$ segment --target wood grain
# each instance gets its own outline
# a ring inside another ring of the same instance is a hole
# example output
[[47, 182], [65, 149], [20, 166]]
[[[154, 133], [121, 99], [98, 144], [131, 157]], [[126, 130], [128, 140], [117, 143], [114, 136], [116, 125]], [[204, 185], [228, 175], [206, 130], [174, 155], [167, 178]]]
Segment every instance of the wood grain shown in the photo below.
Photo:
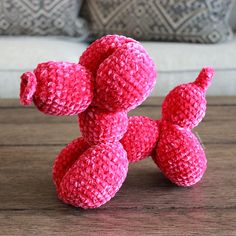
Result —
[[[236, 154], [235, 148], [230, 145], [224, 151], [224, 145], [208, 145], [206, 151], [208, 158], [208, 169], [204, 177], [204, 180], [193, 188], [182, 188], [176, 187], [167, 180], [159, 171], [151, 159], [147, 159], [141, 162], [130, 165], [127, 179], [123, 187], [114, 200], [103, 206], [103, 208], [115, 208], [120, 204], [119, 208], [133, 208], [137, 207], [137, 194], [138, 196], [138, 204], [143, 205], [149, 208], [155, 207], [158, 209], [177, 207], [192, 208], [193, 198], [194, 200], [194, 207], [198, 207], [213, 208], [236, 207], [236, 173], [231, 170], [236, 168], [236, 162], [234, 161]], [[51, 178], [51, 171], [53, 160], [62, 147], [46, 147], [42, 146], [38, 147], [14, 147], [10, 148], [6, 147], [1, 147], [1, 163], [4, 163], [0, 170], [0, 187], [0, 209], [15, 209], [22, 210], [46, 208], [52, 210], [55, 208], [63, 208], [66, 206], [56, 200], [55, 193]], [[17, 192], [11, 190], [18, 189]], [[152, 197], [147, 197], [150, 193]], [[173, 192], [175, 197], [173, 198]]]
[[[26, 123], [16, 124], [0, 124], [1, 129], [0, 136], [0, 145], [10, 146], [19, 145], [65, 145], [73, 139], [81, 135], [79, 129], [76, 119], [74, 123], [47, 123], [44, 121], [41, 123], [28, 123], [26, 118]], [[208, 122], [202, 122], [194, 131], [198, 133], [201, 138], [202, 142], [206, 144], [211, 143], [219, 144], [224, 143], [235, 143], [236, 137], [236, 122], [233, 120], [222, 121], [218, 120], [212, 120]], [[217, 113], [214, 114], [217, 115]]]
[[235, 226], [236, 222], [235, 217], [235, 212], [232, 208], [224, 211], [220, 209], [165, 209], [161, 210], [149, 209], [145, 208], [139, 209], [100, 209], [91, 211], [87, 211], [70, 209], [64, 210], [42, 211], [31, 210], [29, 211], [5, 212], [4, 216], [0, 215], [0, 225], [2, 235], [57, 235], [61, 236], [68, 235], [94, 235], [98, 236], [107, 235], [122, 235], [126, 236], [135, 235], [149, 235], [168, 236], [173, 235], [177, 236], [194, 235], [206, 235], [213, 236], [217, 235], [226, 236], [235, 236], [236, 232]]
[[[66, 205], [57, 200], [51, 176], [51, 170], [54, 158], [64, 145], [75, 137], [79, 136], [79, 132], [76, 117], [50, 117], [42, 115], [33, 107], [23, 108], [14, 100], [0, 100], [0, 235], [119, 235], [236, 235], [236, 117], [236, 97], [223, 98], [209, 98], [207, 116], [196, 130], [205, 146], [208, 160], [208, 168], [203, 180], [192, 188], [179, 188], [170, 183], [159, 171], [151, 159], [147, 159], [141, 162], [130, 165], [128, 176], [123, 186], [114, 199], [99, 209], [86, 211]], [[160, 107], [162, 98], [152, 98], [149, 102], [132, 112], [131, 115], [147, 115], [157, 120], [160, 116]]]
[[[37, 111], [36, 113], [36, 108], [21, 108], [23, 107], [18, 108], [10, 107], [5, 109], [0, 107], [1, 110], [3, 110], [0, 114], [0, 124], [25, 124], [46, 123], [50, 124], [55, 123], [77, 123], [77, 116], [63, 117], [47, 116]], [[214, 120], [217, 121], [227, 121], [234, 120], [236, 115], [236, 110], [234, 105], [222, 106], [214, 106], [208, 105], [207, 112], [203, 122], [206, 122]], [[155, 119], [159, 119], [161, 115], [161, 109], [159, 105], [159, 107], [153, 106], [141, 106], [129, 112], [129, 116], [133, 116], [142, 114], [146, 114], [151, 118]], [[227, 114], [227, 116], [224, 115]]]
[[[207, 100], [210, 105], [217, 105], [215, 106], [224, 105], [235, 105], [236, 103], [236, 96], [220, 96], [220, 98], [216, 96], [207, 96]], [[143, 102], [141, 106], [160, 106], [164, 98], [156, 96], [157, 97], [149, 97]], [[21, 105], [18, 99], [0, 99], [0, 107], [21, 107]], [[33, 107], [33, 105], [30, 105], [30, 107]]]

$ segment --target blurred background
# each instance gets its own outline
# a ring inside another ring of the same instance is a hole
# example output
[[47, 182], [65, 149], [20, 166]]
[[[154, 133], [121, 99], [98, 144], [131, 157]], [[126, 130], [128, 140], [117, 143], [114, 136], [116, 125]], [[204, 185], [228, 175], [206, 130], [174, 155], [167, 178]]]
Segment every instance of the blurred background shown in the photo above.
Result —
[[132, 37], [140, 41], [156, 63], [158, 74], [157, 82], [151, 96], [165, 96], [175, 85], [191, 81], [195, 78], [203, 66], [213, 66], [216, 71], [215, 81], [209, 90], [207, 95], [236, 95], [236, 39], [235, 35], [236, 27], [236, 0], [83, 0], [0, 0], [0, 98], [17, 98], [19, 93], [20, 76], [23, 72], [34, 69], [38, 63], [51, 60], [78, 62], [80, 56], [90, 43], [100, 37], [107, 34], [119, 34]]

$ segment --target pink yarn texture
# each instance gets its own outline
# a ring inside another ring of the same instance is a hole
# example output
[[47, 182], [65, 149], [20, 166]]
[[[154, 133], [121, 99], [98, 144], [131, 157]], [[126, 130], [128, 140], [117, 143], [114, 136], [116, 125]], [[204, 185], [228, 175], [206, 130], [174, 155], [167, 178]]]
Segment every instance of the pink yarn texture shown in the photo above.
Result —
[[60, 192], [60, 185], [61, 181], [66, 173], [75, 162], [81, 154], [82, 154], [91, 146], [81, 137], [79, 138], [74, 140], [65, 147], [60, 153], [56, 159], [54, 163], [53, 170], [53, 180], [58, 192]]
[[155, 148], [159, 135], [159, 133], [158, 122], [155, 121], [147, 117], [141, 116], [134, 116], [129, 118], [128, 127], [127, 131], [124, 136], [121, 140], [121, 142], [127, 153], [129, 162], [134, 162], [139, 161], [147, 157], [152, 155], [153, 149]]
[[206, 169], [207, 162], [204, 151], [198, 140], [192, 132], [188, 129], [184, 129], [180, 127], [164, 121], [160, 125], [160, 138], [158, 142], [157, 146], [155, 150], [156, 152], [153, 158], [155, 162], [160, 169], [169, 180], [176, 184], [180, 186], [189, 186], [193, 185], [199, 181], [202, 177]]
[[205, 95], [214, 73], [212, 68], [204, 68], [194, 82], [178, 86], [171, 91], [164, 100], [162, 107], [162, 118], [156, 121], [144, 116], [136, 116], [128, 118], [127, 113], [143, 102], [149, 95], [155, 83], [157, 75], [154, 63], [140, 43], [130, 38], [116, 35], [109, 35], [97, 40], [89, 46], [80, 58], [79, 63], [61, 62], [51, 61], [39, 64], [33, 72], [25, 72], [21, 77], [20, 100], [23, 105], [28, 105], [33, 102], [39, 110], [46, 114], [59, 116], [68, 115], [78, 115], [78, 121], [82, 136], [69, 143], [58, 155], [53, 166], [53, 179], [59, 199], [66, 203], [77, 207], [88, 208], [97, 208], [109, 201], [121, 187], [127, 175], [129, 162], [136, 162], [150, 156], [168, 179], [179, 186], [191, 186], [200, 180], [205, 172], [207, 163], [204, 151], [198, 140], [191, 131], [204, 117], [206, 109]]
[[29, 105], [33, 101], [39, 110], [46, 114], [59, 116], [64, 115], [75, 115], [87, 109], [93, 98], [93, 77], [91, 72], [79, 64], [67, 62], [59, 62], [49, 61], [51, 62], [42, 63], [38, 65], [34, 72], [27, 72], [22, 75], [21, 85], [20, 100], [23, 105]]
[[88, 143], [92, 144], [96, 144], [108, 142], [115, 142], [120, 140], [123, 136], [127, 129], [128, 125], [128, 121], [127, 112], [118, 112], [114, 113], [106, 110], [102, 110], [96, 107], [90, 106], [87, 110], [79, 115], [79, 124], [81, 132], [83, 137]]
[[127, 155], [122, 145], [118, 142], [114, 143], [104, 143], [93, 146], [83, 153], [66, 173], [63, 178], [60, 184], [59, 198], [63, 200], [66, 203], [84, 208], [94, 208], [102, 205], [111, 199], [120, 188], [126, 177], [128, 169], [128, 162]]
[[214, 72], [212, 68], [203, 68], [195, 82], [181, 85], [173, 89], [166, 97], [162, 106], [162, 118], [160, 121], [159, 126], [160, 133], [153, 159], [165, 176], [174, 183], [180, 186], [191, 186], [199, 181], [202, 177], [206, 169], [207, 162], [204, 151], [195, 135], [190, 130], [197, 125], [205, 115], [206, 107], [206, 98], [205, 100], [206, 91], [212, 80]]

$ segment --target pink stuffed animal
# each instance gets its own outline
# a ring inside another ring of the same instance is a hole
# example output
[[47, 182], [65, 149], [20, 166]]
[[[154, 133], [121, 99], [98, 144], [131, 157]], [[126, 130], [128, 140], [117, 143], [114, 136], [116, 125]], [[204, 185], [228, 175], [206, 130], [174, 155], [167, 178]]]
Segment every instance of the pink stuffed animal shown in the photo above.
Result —
[[195, 82], [175, 88], [166, 98], [163, 104], [161, 121], [154, 121], [146, 117], [127, 117], [127, 112], [142, 103], [147, 97], [155, 84], [156, 76], [155, 65], [141, 44], [130, 38], [114, 35], [108, 35], [92, 43], [83, 54], [80, 59], [79, 64], [66, 62], [52, 62], [42, 63], [32, 72], [26, 72], [21, 77], [20, 102], [27, 106], [33, 101], [40, 111], [52, 115], [79, 115], [79, 125], [83, 137], [74, 140], [63, 149], [55, 160], [53, 168], [53, 178], [59, 198], [66, 203], [83, 208], [95, 208], [104, 204], [112, 198], [120, 188], [126, 177], [128, 169], [128, 163], [141, 160], [151, 155], [164, 174], [173, 182], [179, 185], [188, 186], [197, 182], [202, 176], [206, 167], [206, 161], [204, 152], [197, 140], [190, 130], [200, 122], [204, 115], [206, 106], [205, 92], [213, 74], [212, 69], [204, 68]]

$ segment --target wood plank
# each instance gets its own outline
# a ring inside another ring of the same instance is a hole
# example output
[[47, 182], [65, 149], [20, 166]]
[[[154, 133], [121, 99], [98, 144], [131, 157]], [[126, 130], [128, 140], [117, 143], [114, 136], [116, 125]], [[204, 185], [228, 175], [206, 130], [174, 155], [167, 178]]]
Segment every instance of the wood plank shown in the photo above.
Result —
[[66, 144], [75, 138], [80, 136], [79, 128], [77, 123], [65, 124], [66, 123], [53, 124], [44, 123], [40, 124], [1, 124], [0, 127], [1, 132], [0, 133], [0, 146], [3, 145], [17, 146], [22, 145], [62, 145]]
[[77, 116], [69, 116], [65, 117], [61, 116], [52, 116], [46, 115], [41, 112], [40, 112], [35, 108], [21, 108], [17, 109], [15, 108], [1, 109], [0, 107], [0, 124], [24, 124], [29, 123], [33, 124], [40, 123], [45, 123], [49, 124], [54, 123], [76, 123], [77, 121]]
[[232, 121], [236, 121], [236, 106], [229, 105], [227, 106], [207, 106], [206, 114], [204, 118], [203, 122], [210, 122], [214, 120], [220, 121], [223, 122], [231, 120]]
[[[60, 117], [50, 116], [45, 115], [37, 110], [36, 108], [21, 108], [17, 109], [13, 108], [3, 109], [0, 108], [0, 124], [8, 124], [15, 123], [13, 124], [36, 123], [73, 123], [77, 122], [77, 116]], [[205, 117], [204, 122], [215, 120], [226, 121], [232, 120], [236, 121], [236, 106], [228, 105], [230, 106], [208, 106], [207, 112]], [[161, 114], [161, 110], [160, 106], [153, 107], [151, 106], [141, 106], [129, 112], [129, 116], [140, 115], [145, 115], [151, 118], [156, 119], [160, 119]]]
[[[128, 176], [122, 188], [118, 193], [115, 198], [101, 208], [112, 209], [123, 208], [127, 209], [140, 208], [150, 209], [154, 208], [157, 210], [161, 209], [184, 208], [188, 209], [195, 208], [204, 208], [208, 209], [223, 208], [236, 208], [236, 171], [236, 149], [234, 145], [206, 145], [206, 151], [208, 162], [208, 168], [203, 180], [192, 188], [184, 188], [178, 187], [169, 182], [159, 171], [153, 162], [150, 158], [134, 164], [130, 164]], [[52, 164], [54, 159], [62, 147], [0, 147], [0, 212], [3, 210], [29, 210], [36, 209], [41, 210], [68, 209], [68, 207], [57, 200], [55, 190], [52, 182], [51, 173]]]
[[[236, 105], [236, 96], [207, 96], [208, 105], [214, 106], [223, 105]], [[19, 99], [0, 99], [0, 108], [6, 108], [13, 107], [17, 108], [18, 107], [22, 107], [21, 103], [20, 105]], [[165, 97], [157, 97], [159, 96], [152, 97], [150, 96], [144, 101], [142, 105], [149, 106], [156, 106], [156, 105], [160, 106], [164, 98]], [[31, 105], [28, 107], [33, 107], [33, 105]]]
[[20, 102], [18, 98], [11, 99], [7, 99], [1, 98], [0, 101], [0, 108], [15, 107], [15, 108], [23, 106], [20, 104]]
[[[208, 160], [208, 169], [202, 181], [190, 188], [184, 188], [178, 187], [169, 182], [159, 171], [150, 158], [135, 164], [130, 164], [128, 176], [122, 188], [110, 202], [98, 209], [92, 210], [84, 210], [65, 205], [57, 199], [51, 176], [51, 168], [55, 157], [64, 145], [79, 135], [79, 131], [76, 117], [51, 117], [43, 115], [31, 106], [27, 109], [20, 106], [15, 99], [7, 102], [0, 100], [0, 231], [0, 235], [114, 235], [184, 235], [236, 235], [236, 171], [236, 119], [236, 97], [208, 98], [210, 102], [206, 118], [196, 130], [205, 146]], [[151, 98], [147, 104], [132, 111], [132, 115], [148, 115], [155, 119], [159, 119], [161, 98]]]
[[[0, 109], [0, 124], [24, 124], [49, 123], [47, 124], [56, 123], [76, 123], [78, 118], [76, 117], [78, 116], [69, 116], [65, 117], [61, 116], [49, 116], [44, 114], [40, 112], [35, 108], [21, 108], [17, 109], [13, 108], [9, 108], [7, 109]], [[156, 119], [160, 118], [160, 107], [139, 107], [129, 112], [129, 116], [140, 115], [146, 115], [150, 117], [151, 118]]]
[[[236, 96], [207, 96], [207, 100], [208, 106], [213, 106], [226, 105], [224, 106], [231, 105], [236, 105]], [[162, 103], [164, 99], [164, 97], [160, 97], [156, 96], [152, 97], [150, 96], [144, 101], [142, 105], [147, 106], [156, 106], [158, 103], [159, 107]]]
[[[33, 124], [29, 123], [25, 124], [0, 124], [0, 145], [40, 145], [63, 145], [69, 142], [80, 135], [79, 127], [76, 121], [73, 123], [53, 123], [49, 124], [47, 123]], [[196, 128], [194, 130], [201, 138], [202, 142], [206, 144], [211, 143], [236, 143], [236, 122], [233, 120], [224, 122], [218, 121], [203, 122]]]
[[67, 235], [99, 236], [108, 235], [122, 235], [126, 236], [135, 235], [147, 235], [170, 236], [170, 235], [181, 236], [185, 235], [232, 236], [236, 236], [236, 224], [235, 209], [183, 209], [170, 209], [166, 210], [152, 209], [120, 209], [115, 211], [112, 209], [100, 209], [89, 211], [77, 210], [73, 208], [67, 208], [66, 210], [52, 211], [33, 211], [3, 212], [0, 213], [0, 226], [1, 230], [0, 235], [50, 235], [62, 236]]
[[[59, 117], [47, 116], [41, 113], [34, 108], [28, 109], [15, 109], [12, 108], [8, 109], [0, 109], [0, 145], [59, 145], [68, 143], [73, 138], [80, 136], [79, 128], [77, 122], [77, 117]], [[203, 121], [195, 130], [200, 136], [204, 143], [228, 143], [226, 142], [235, 143], [236, 141], [236, 109], [232, 106], [210, 106], [208, 109], [207, 114]], [[154, 119], [160, 119], [160, 107], [148, 107], [142, 106], [130, 112], [130, 115], [147, 115]]]

